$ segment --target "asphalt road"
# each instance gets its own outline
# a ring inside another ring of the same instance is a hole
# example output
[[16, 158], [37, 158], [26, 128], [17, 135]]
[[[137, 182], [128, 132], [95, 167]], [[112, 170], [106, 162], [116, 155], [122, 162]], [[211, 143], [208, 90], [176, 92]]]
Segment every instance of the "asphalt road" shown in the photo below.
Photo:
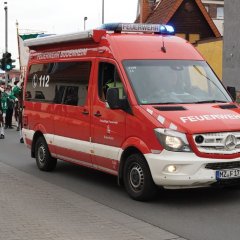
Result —
[[158, 197], [154, 201], [145, 203], [135, 201], [130, 199], [123, 188], [119, 187], [115, 177], [99, 172], [82, 167], [59, 161], [56, 170], [50, 173], [39, 171], [35, 163], [35, 159], [30, 158], [30, 152], [25, 145], [19, 143], [18, 131], [14, 130], [6, 130], [6, 139], [0, 141], [0, 161], [48, 182], [62, 187], [107, 206], [153, 225], [190, 240], [240, 240], [240, 188], [212, 189], [176, 190], [169, 190], [159, 191]]

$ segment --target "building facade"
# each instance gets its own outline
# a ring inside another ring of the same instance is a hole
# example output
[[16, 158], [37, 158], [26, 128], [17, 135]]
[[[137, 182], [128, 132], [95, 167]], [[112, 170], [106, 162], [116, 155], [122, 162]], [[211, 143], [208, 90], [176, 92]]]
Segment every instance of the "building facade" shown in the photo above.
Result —
[[222, 36], [223, 36], [224, 28], [224, 0], [202, 0], [202, 2], [210, 16], [214, 22]]
[[144, 0], [140, 0], [139, 14], [135, 22], [146, 23], [159, 24], [159, 23], [172, 25], [175, 29], [175, 34], [187, 40], [192, 43], [195, 43], [196, 41], [205, 39], [209, 38], [220, 37], [221, 35], [213, 21], [209, 15], [206, 9], [200, 0], [166, 0], [156, 1]]
[[[224, 22], [224, 0], [201, 0], [203, 5], [216, 26], [221, 35], [222, 36], [223, 36]], [[148, 0], [149, 9], [146, 8], [146, 5], [144, 8], [143, 4], [145, 0], [138, 0], [137, 16], [140, 15], [141, 10], [143, 12], [144, 12], [143, 17], [141, 22], [145, 22], [146, 18], [147, 15], [151, 13], [151, 11], [154, 11], [159, 4], [165, 0]], [[172, 4], [173, 1], [172, 0], [168, 0], [169, 4]], [[194, 0], [190, 0], [189, 2], [194, 2]]]
[[[224, 38], [223, 53], [224, 51], [223, 58], [223, 81], [226, 86], [231, 86], [236, 87], [236, 90], [240, 93], [240, 73], [239, 75], [240, 67], [240, 50], [239, 52], [240, 44], [240, 32], [237, 30], [239, 29], [240, 17], [239, 11], [240, 7], [240, 0], [226, 0], [225, 3], [225, 25]], [[238, 95], [238, 100], [240, 103], [240, 94]]]

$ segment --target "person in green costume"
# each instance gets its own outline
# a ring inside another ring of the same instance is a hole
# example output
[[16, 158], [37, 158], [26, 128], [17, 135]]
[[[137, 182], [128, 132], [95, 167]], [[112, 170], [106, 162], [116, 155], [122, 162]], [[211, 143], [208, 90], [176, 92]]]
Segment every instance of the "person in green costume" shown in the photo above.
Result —
[[1, 88], [0, 91], [0, 139], [4, 139], [5, 138], [4, 127], [5, 120], [7, 108], [7, 99], [8, 95], [3, 91], [5, 90]]

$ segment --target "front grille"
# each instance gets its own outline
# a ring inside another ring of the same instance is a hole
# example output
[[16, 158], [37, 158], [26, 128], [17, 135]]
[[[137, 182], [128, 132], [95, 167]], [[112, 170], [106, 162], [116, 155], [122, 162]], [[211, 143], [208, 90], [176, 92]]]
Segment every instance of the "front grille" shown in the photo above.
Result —
[[204, 167], [207, 169], [217, 170], [226, 169], [240, 168], [240, 161], [236, 162], [229, 162], [213, 163], [209, 163]]
[[[217, 154], [229, 154], [240, 153], [240, 132], [221, 132], [217, 133], [213, 133], [197, 134], [193, 135], [194, 141], [198, 150], [199, 151], [204, 153]], [[234, 139], [234, 143], [230, 141], [232, 141], [232, 139]], [[202, 138], [202, 141], [198, 140]]]

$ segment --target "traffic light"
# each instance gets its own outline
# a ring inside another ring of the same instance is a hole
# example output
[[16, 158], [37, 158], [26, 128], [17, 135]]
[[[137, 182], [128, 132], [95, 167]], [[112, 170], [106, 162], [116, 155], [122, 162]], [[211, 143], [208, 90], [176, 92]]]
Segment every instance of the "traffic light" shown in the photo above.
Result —
[[13, 69], [14, 67], [15, 69], [15, 65], [12, 64], [16, 61], [14, 60], [12, 60], [11, 57], [11, 53], [5, 52], [7, 53], [3, 53], [2, 58], [1, 60], [0, 58], [0, 69], [2, 69], [4, 71], [9, 71]]
[[12, 60], [11, 57], [11, 53], [6, 52], [5, 55], [5, 57], [3, 57], [4, 61], [5, 69], [3, 70], [8, 71], [9, 71], [13, 69], [14, 67], [15, 69], [15, 65], [12, 64], [16, 61], [14, 60]]
[[2, 59], [0, 59], [0, 69], [5, 70], [5, 54], [3, 54], [2, 57]]

